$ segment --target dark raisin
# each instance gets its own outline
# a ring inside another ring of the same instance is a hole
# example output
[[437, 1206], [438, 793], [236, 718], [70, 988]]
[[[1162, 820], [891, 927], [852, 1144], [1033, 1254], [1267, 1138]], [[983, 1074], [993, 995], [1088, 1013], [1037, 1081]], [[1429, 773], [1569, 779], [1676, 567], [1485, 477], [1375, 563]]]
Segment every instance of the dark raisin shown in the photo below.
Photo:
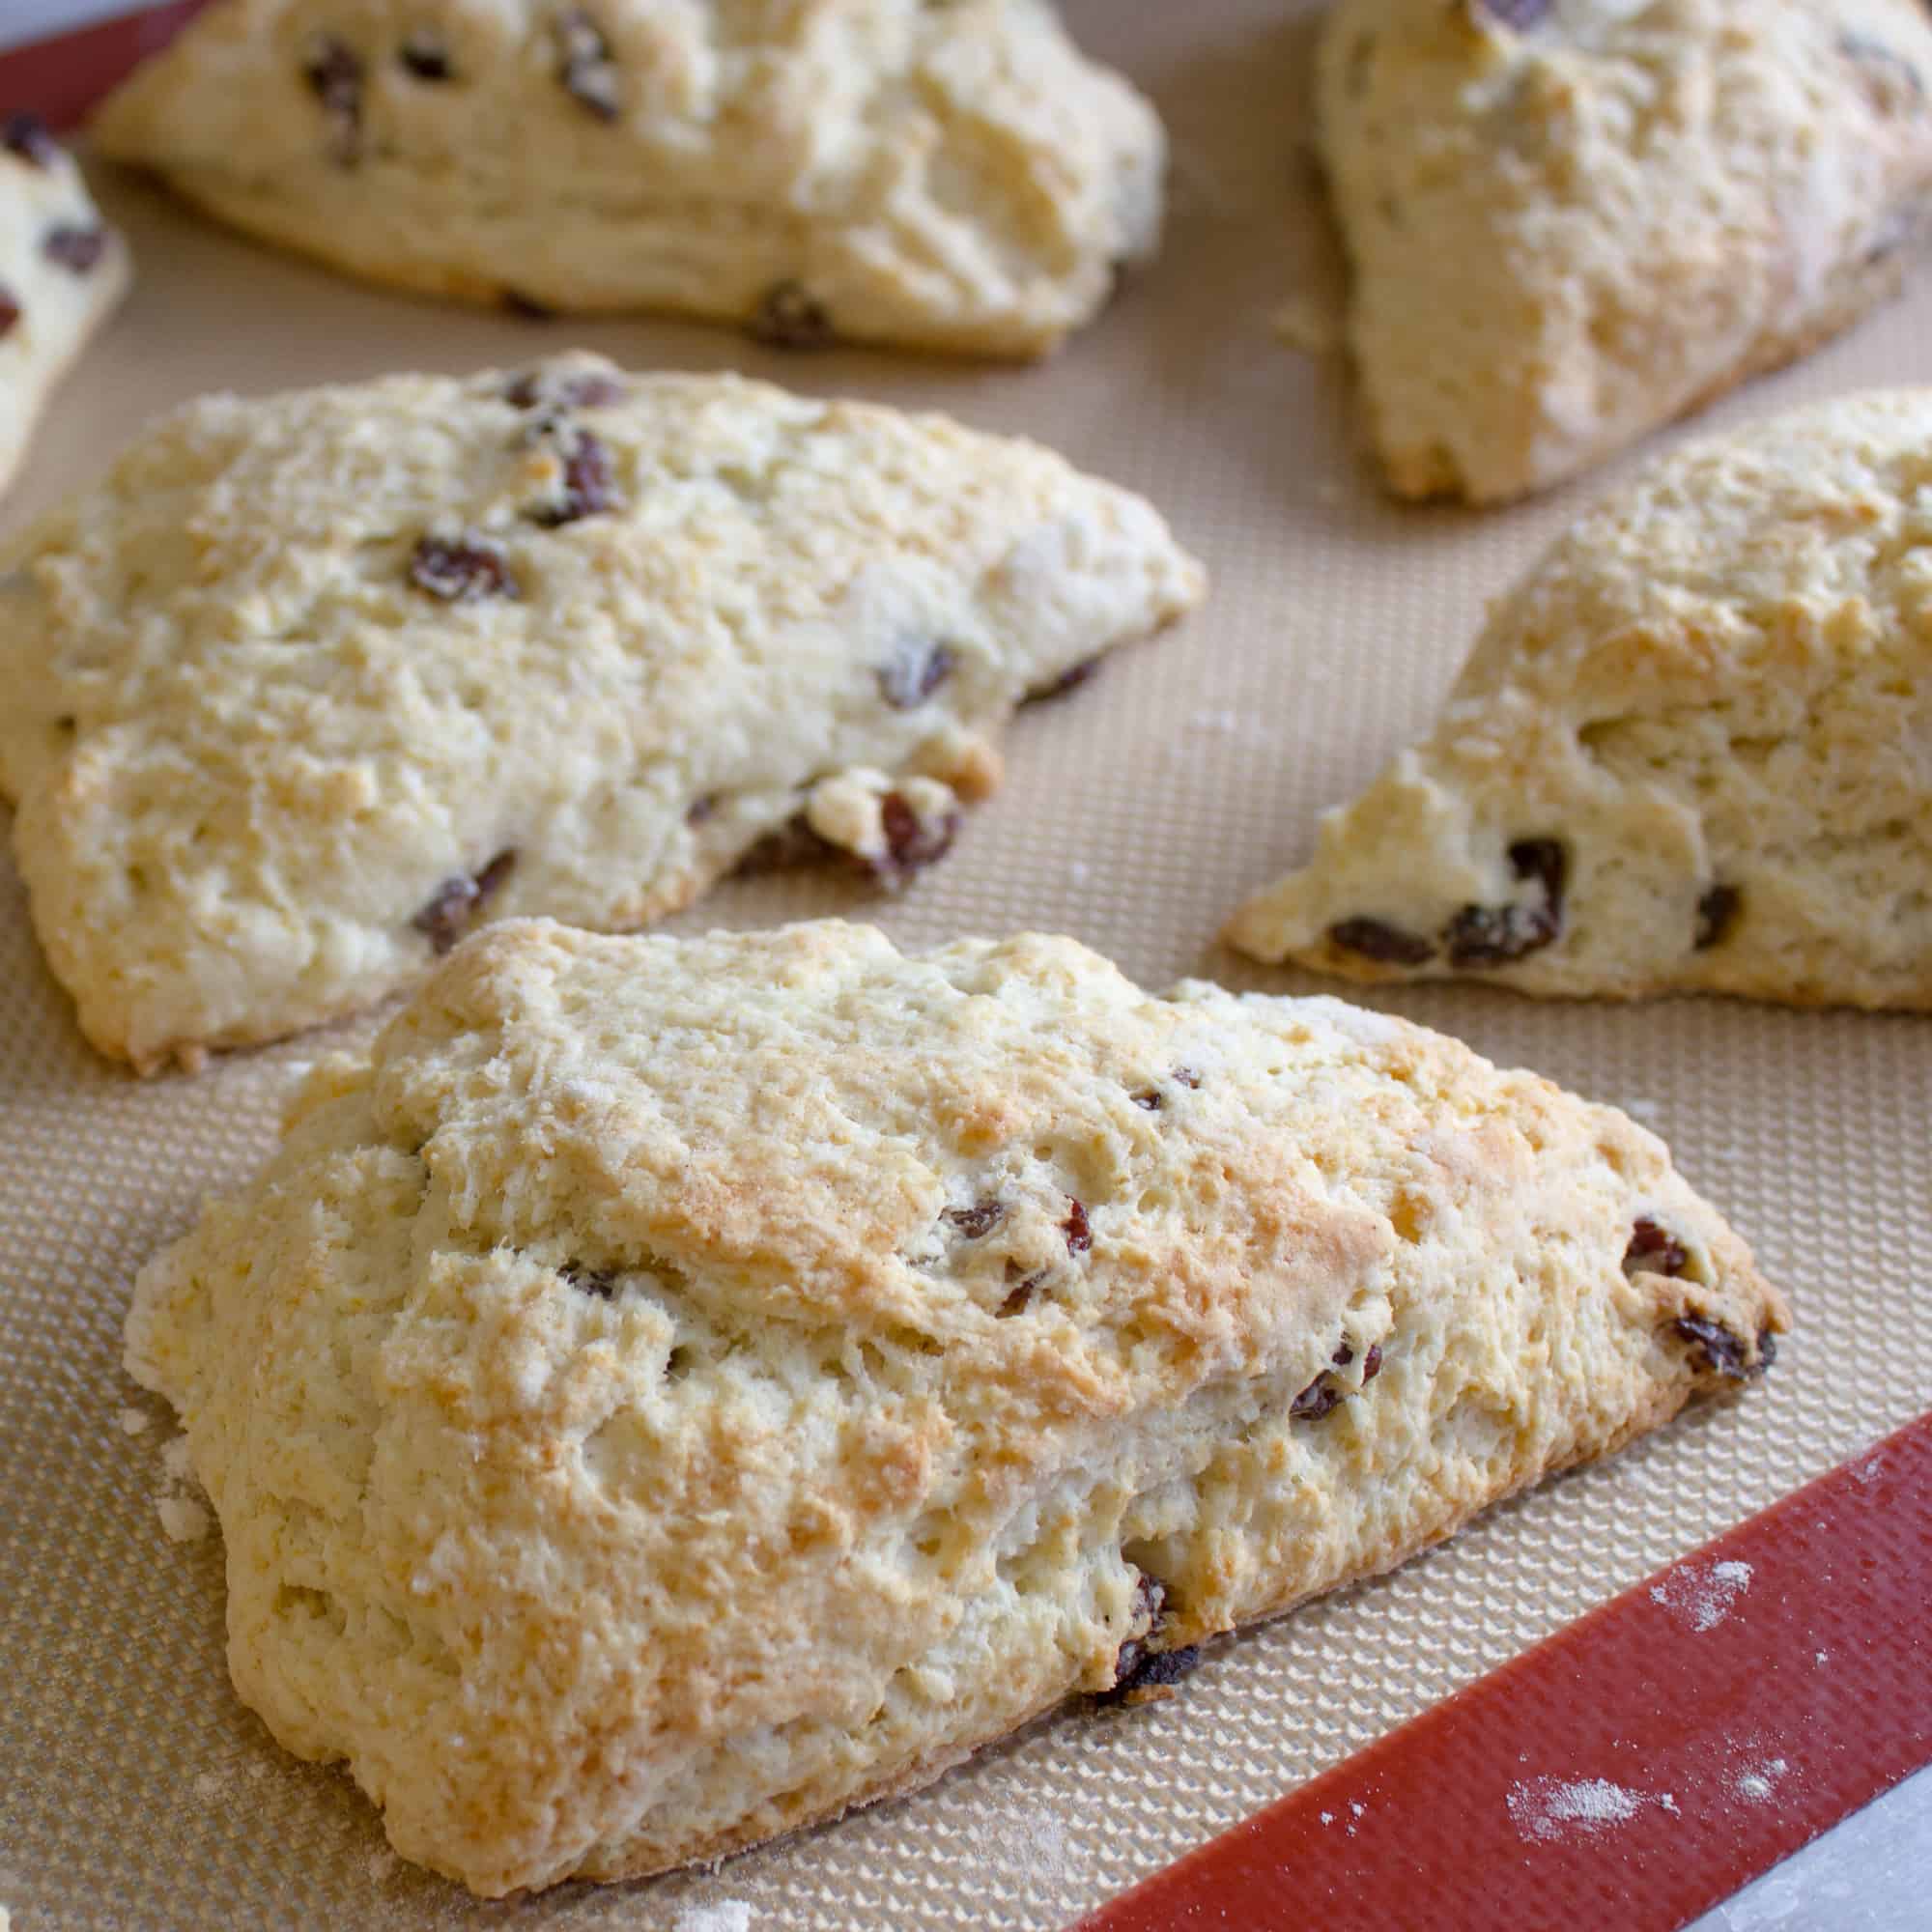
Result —
[[410, 564], [410, 579], [416, 587], [446, 602], [471, 602], [494, 597], [517, 599], [522, 593], [499, 548], [473, 535], [455, 540], [426, 536], [417, 543]]
[[1568, 860], [1566, 849], [1560, 841], [1552, 838], [1531, 838], [1513, 842], [1508, 848], [1508, 856], [1514, 872], [1519, 880], [1541, 882], [1551, 909], [1560, 908], [1567, 881]]
[[796, 280], [786, 279], [772, 286], [761, 299], [747, 327], [754, 339], [767, 346], [790, 350], [815, 350], [830, 347], [836, 339], [828, 310]]
[[402, 43], [397, 55], [401, 64], [415, 79], [436, 84], [446, 81], [455, 76], [447, 47], [433, 30], [419, 28], [411, 32]]
[[956, 661], [952, 650], [943, 642], [909, 641], [901, 645], [892, 660], [875, 672], [884, 701], [896, 710], [916, 710], [952, 672]]
[[364, 70], [360, 58], [343, 41], [324, 34], [311, 42], [300, 71], [321, 103], [329, 124], [329, 153], [340, 165], [350, 166], [359, 157]]
[[1069, 1198], [1069, 1212], [1061, 1224], [1069, 1255], [1077, 1255], [1089, 1251], [1094, 1243], [1086, 1208], [1079, 1200]]
[[1118, 1675], [1114, 1687], [1098, 1697], [1097, 1702], [1132, 1705], [1155, 1701], [1158, 1693], [1188, 1676], [1200, 1665], [1200, 1646], [1186, 1646], [1169, 1650], [1140, 1652], [1130, 1669]]
[[620, 112], [616, 71], [607, 41], [584, 8], [571, 6], [558, 15], [554, 27], [558, 52], [557, 78], [568, 94], [600, 120], [614, 121]]
[[1132, 1093], [1130, 1098], [1135, 1105], [1151, 1112], [1159, 1111], [1165, 1106], [1163, 1096], [1157, 1088], [1150, 1087]]
[[42, 249], [43, 255], [78, 275], [84, 275], [96, 267], [107, 248], [108, 231], [100, 224], [89, 225], [59, 224], [49, 230], [43, 239]]
[[1451, 964], [1459, 968], [1476, 968], [1511, 963], [1552, 943], [1557, 928], [1544, 908], [1505, 907], [1493, 908], [1471, 904], [1460, 909], [1445, 933]]
[[1518, 32], [1526, 32], [1542, 22], [1551, 11], [1554, 0], [1474, 0], [1475, 10], [1497, 23]]
[[0, 143], [8, 152], [41, 169], [49, 169], [57, 163], [63, 151], [42, 120], [34, 113], [21, 111], [9, 114], [0, 125]]
[[944, 857], [951, 847], [960, 825], [960, 814], [951, 810], [932, 819], [923, 821], [903, 795], [895, 789], [881, 799], [881, 818], [886, 852], [871, 867], [880, 882], [894, 889], [903, 885], [915, 872]]
[[524, 372], [512, 381], [504, 392], [504, 399], [519, 409], [531, 409], [542, 405], [553, 409], [600, 408], [623, 401], [625, 390], [617, 381], [593, 371], [554, 379], [540, 369]]
[[1122, 1641], [1116, 1656], [1113, 1686], [1095, 1697], [1099, 1704], [1132, 1704], [1152, 1701], [1154, 1696], [1190, 1673], [1200, 1663], [1199, 1646], [1188, 1646], [1169, 1650], [1153, 1647], [1165, 1621], [1166, 1591], [1162, 1585], [1143, 1573], [1138, 1578], [1131, 1621], [1137, 1625], [1145, 1621], [1145, 1633]]
[[1006, 1210], [1003, 1203], [992, 1199], [982, 1199], [970, 1207], [944, 1210], [941, 1218], [967, 1239], [980, 1239], [1004, 1218]]
[[0, 284], [0, 338], [4, 338], [18, 324], [23, 312], [21, 306], [10, 289]]
[[1340, 949], [1384, 963], [1412, 967], [1424, 964], [1435, 956], [1435, 947], [1430, 939], [1375, 919], [1353, 918], [1332, 924], [1327, 931], [1329, 942]]
[[574, 1261], [565, 1264], [559, 1271], [562, 1279], [570, 1286], [596, 1298], [610, 1300], [614, 1298], [616, 1284], [615, 1272], [591, 1268]]
[[529, 510], [532, 520], [547, 527], [554, 527], [621, 507], [622, 500], [616, 491], [609, 451], [600, 440], [586, 430], [573, 430], [562, 439], [564, 446], [562, 485], [559, 496]]
[[1162, 1622], [1166, 1594], [1164, 1586], [1145, 1573], [1137, 1573], [1133, 1605], [1130, 1613], [1130, 1625], [1146, 1625], [1141, 1634], [1131, 1635], [1122, 1643], [1117, 1654], [1114, 1689], [1118, 1690], [1139, 1666]]
[[1693, 1360], [1706, 1370], [1727, 1379], [1743, 1380], [1761, 1373], [1772, 1357], [1761, 1350], [1757, 1363], [1748, 1362], [1747, 1342], [1719, 1321], [1692, 1315], [1678, 1316], [1668, 1325], [1675, 1336], [1692, 1347]]
[[1046, 1278], [1046, 1270], [1037, 1271], [1014, 1281], [1017, 1271], [1013, 1264], [1008, 1263], [1008, 1278], [1012, 1284], [996, 1312], [1000, 1318], [1011, 1318], [1023, 1312], [1030, 1304], [1035, 1294]]
[[1100, 668], [1100, 659], [1096, 657], [1077, 663], [1045, 683], [1027, 692], [1023, 701], [1030, 703], [1047, 702], [1066, 695], [1090, 681]]
[[477, 874], [456, 874], [444, 880], [427, 903], [412, 918], [411, 925], [430, 938], [436, 954], [448, 953], [469, 929], [488, 899], [501, 887], [516, 864], [517, 853], [512, 847], [497, 854]]
[[1513, 871], [1520, 881], [1541, 885], [1541, 902], [1494, 907], [1472, 905], [1462, 907], [1444, 933], [1451, 964], [1460, 969], [1511, 963], [1551, 944], [1559, 936], [1568, 860], [1562, 844], [1550, 838], [1519, 839], [1507, 849]]
[[547, 322], [556, 319], [557, 311], [548, 304], [515, 288], [504, 288], [501, 297], [503, 306], [510, 312], [526, 320]]
[[1382, 1365], [1382, 1351], [1379, 1345], [1372, 1345], [1368, 1350], [1363, 1362], [1362, 1380], [1364, 1384], [1374, 1379], [1380, 1372]]
[[1340, 1345], [1331, 1357], [1333, 1364], [1339, 1367], [1347, 1367], [1354, 1358], [1353, 1346], [1345, 1341]]
[[1767, 1370], [1776, 1363], [1777, 1351], [1776, 1337], [1769, 1327], [1760, 1330], [1757, 1338], [1758, 1353], [1757, 1367], [1760, 1372]]
[[1345, 1399], [1345, 1393], [1324, 1371], [1296, 1395], [1291, 1406], [1292, 1419], [1312, 1420], [1325, 1416]]
[[1690, 1261], [1688, 1250], [1657, 1222], [1648, 1216], [1636, 1219], [1622, 1264], [1626, 1275], [1646, 1272], [1671, 1277], [1680, 1276]]
[[688, 826], [695, 827], [701, 825], [715, 813], [719, 801], [716, 794], [706, 793], [696, 798], [687, 809], [684, 819]]
[[1717, 946], [1728, 935], [1740, 908], [1741, 895], [1735, 887], [1719, 884], [1707, 890], [1698, 900], [1694, 944], [1694, 949], [1701, 952]]

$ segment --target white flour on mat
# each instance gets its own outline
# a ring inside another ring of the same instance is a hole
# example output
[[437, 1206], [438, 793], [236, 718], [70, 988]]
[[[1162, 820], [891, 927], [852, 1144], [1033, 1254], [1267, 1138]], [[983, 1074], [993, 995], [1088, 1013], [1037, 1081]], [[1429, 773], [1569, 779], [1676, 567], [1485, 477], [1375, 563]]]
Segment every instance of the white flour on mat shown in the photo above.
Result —
[[714, 1904], [691, 1906], [684, 1909], [676, 1919], [673, 1932], [751, 1932], [752, 1907], [744, 1901], [727, 1900]]
[[1666, 1607], [1690, 1631], [1701, 1634], [1720, 1625], [1748, 1587], [1752, 1576], [1751, 1565], [1738, 1560], [1723, 1560], [1705, 1570], [1687, 1564], [1668, 1574], [1663, 1581], [1651, 1587], [1651, 1599]]
[[1592, 1833], [1632, 1819], [1650, 1798], [1602, 1778], [1567, 1781], [1546, 1776], [1513, 1784], [1506, 1801], [1512, 1821], [1525, 1841], [1553, 1841], [1575, 1833]]
[[1747, 1767], [1735, 1779], [1735, 1790], [1739, 1796], [1751, 1803], [1763, 1803], [1770, 1799], [1788, 1769], [1786, 1761], [1781, 1757]]
[[163, 1474], [156, 1504], [165, 1534], [176, 1543], [191, 1543], [207, 1535], [213, 1520], [194, 1492], [197, 1486], [190, 1465], [185, 1435], [177, 1435], [164, 1445], [161, 1458]]

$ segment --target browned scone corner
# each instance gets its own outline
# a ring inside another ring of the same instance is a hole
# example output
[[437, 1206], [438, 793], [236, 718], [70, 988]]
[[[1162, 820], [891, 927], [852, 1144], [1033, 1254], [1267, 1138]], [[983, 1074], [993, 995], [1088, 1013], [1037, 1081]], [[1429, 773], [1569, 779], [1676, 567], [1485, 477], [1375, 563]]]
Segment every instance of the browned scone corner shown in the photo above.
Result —
[[915, 1785], [1075, 1691], [1143, 1699], [1184, 1675], [1199, 1641], [1404, 1560], [1499, 1497], [1659, 1426], [1693, 1396], [1735, 1392], [1767, 1367], [1789, 1316], [1740, 1239], [1631, 1121], [1410, 1025], [1331, 1001], [1236, 996], [1197, 981], [1153, 998], [1072, 940], [1031, 935], [902, 955], [876, 930], [830, 922], [706, 939], [618, 939], [516, 920], [463, 943], [366, 1053], [317, 1066], [268, 1173], [143, 1269], [127, 1329], [129, 1370], [176, 1405], [226, 1538], [231, 1668], [239, 1690], [293, 1751], [349, 1763], [399, 1851], [491, 1895], [576, 1877], [636, 1876], [728, 1851]]

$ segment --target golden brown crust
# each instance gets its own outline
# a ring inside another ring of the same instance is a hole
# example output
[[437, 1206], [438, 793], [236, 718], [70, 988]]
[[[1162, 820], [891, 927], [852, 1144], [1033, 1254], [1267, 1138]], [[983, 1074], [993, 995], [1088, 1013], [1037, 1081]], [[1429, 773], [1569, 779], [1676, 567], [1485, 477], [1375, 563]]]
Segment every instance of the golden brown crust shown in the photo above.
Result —
[[1074, 942], [1032, 936], [902, 956], [877, 932], [829, 923], [693, 941], [619, 940], [513, 921], [461, 947], [364, 1057], [319, 1067], [268, 1176], [143, 1270], [128, 1329], [129, 1367], [177, 1405], [227, 1538], [232, 1667], [239, 1690], [292, 1749], [349, 1761], [401, 1851], [487, 1892], [707, 1859], [920, 1783], [1071, 1693], [1107, 1691], [1139, 1652], [1168, 1653], [1406, 1559], [1501, 1496], [1655, 1427], [1690, 1397], [1755, 1374], [1787, 1315], [1739, 1239], [1630, 1122], [1413, 1027], [1325, 1001], [1241, 999], [1195, 982], [1151, 999]]

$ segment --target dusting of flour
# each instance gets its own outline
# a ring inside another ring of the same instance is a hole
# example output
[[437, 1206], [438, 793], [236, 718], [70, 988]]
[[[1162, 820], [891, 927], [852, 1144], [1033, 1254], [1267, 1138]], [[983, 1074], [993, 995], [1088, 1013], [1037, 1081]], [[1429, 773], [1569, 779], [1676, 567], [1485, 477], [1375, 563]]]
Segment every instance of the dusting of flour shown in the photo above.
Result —
[[750, 1932], [752, 1920], [752, 1906], [740, 1900], [726, 1900], [715, 1904], [697, 1905], [685, 1908], [676, 1919], [673, 1932]]
[[1688, 1563], [1669, 1573], [1663, 1581], [1651, 1587], [1650, 1598], [1669, 1610], [1687, 1628], [1701, 1634], [1721, 1624], [1751, 1583], [1751, 1565], [1738, 1560], [1723, 1560], [1706, 1570]]
[[1747, 1802], [1762, 1803], [1770, 1799], [1789, 1768], [1786, 1761], [1780, 1757], [1747, 1767], [1736, 1776], [1735, 1787], [1737, 1794]]
[[205, 1537], [212, 1526], [212, 1515], [193, 1492], [196, 1488], [185, 1435], [177, 1435], [165, 1444], [162, 1453], [162, 1478], [155, 1503], [165, 1534], [176, 1543], [191, 1543]]
[[1649, 1800], [1647, 1796], [1601, 1778], [1567, 1781], [1545, 1776], [1513, 1785], [1506, 1799], [1510, 1816], [1520, 1834], [1527, 1841], [1553, 1841], [1575, 1833], [1593, 1833], [1631, 1820]]

